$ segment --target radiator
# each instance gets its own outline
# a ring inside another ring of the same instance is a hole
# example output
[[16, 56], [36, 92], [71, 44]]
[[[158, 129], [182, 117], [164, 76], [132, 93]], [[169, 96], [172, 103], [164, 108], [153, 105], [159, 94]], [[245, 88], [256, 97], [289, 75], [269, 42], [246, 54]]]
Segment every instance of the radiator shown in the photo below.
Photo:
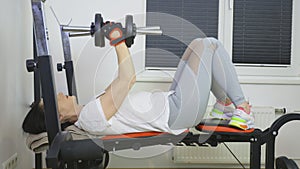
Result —
[[[173, 159], [175, 163], [186, 163], [217, 164], [236, 164], [237, 162], [236, 160], [230, 153], [223, 144], [219, 144], [217, 147], [187, 146], [178, 146], [174, 147], [173, 152]], [[275, 109], [272, 107], [251, 107], [254, 114], [255, 120], [255, 127], [263, 130], [269, 127], [275, 118]], [[250, 160], [250, 143], [226, 143], [228, 146], [243, 164], [249, 164]], [[265, 148], [263, 145], [261, 153], [262, 161], [262, 165], [265, 161], [264, 159], [265, 157]], [[209, 107], [208, 110], [212, 110]]]

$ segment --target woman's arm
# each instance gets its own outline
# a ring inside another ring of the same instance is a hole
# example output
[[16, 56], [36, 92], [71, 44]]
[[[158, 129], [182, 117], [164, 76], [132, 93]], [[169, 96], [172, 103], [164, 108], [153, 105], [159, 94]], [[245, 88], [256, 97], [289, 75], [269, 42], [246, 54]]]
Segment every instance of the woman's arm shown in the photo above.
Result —
[[105, 93], [100, 97], [100, 101], [105, 115], [107, 120], [109, 120], [118, 110], [134, 84], [136, 80], [135, 70], [134, 67], [130, 53], [125, 43], [126, 42], [122, 42], [115, 46], [115, 48], [118, 59], [118, 75], [116, 79], [114, 79], [112, 83], [106, 88]]

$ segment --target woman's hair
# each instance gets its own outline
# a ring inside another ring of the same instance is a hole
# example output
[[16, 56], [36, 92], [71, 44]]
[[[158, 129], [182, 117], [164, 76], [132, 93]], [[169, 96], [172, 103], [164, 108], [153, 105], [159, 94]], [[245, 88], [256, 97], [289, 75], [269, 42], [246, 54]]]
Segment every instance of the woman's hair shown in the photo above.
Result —
[[44, 108], [42, 104], [41, 105], [41, 100], [35, 102], [30, 106], [31, 108], [27, 115], [26, 116], [23, 122], [22, 127], [25, 132], [32, 134], [38, 134], [46, 131], [45, 118]]
[[[23, 122], [22, 127], [25, 133], [26, 132], [32, 134], [38, 134], [44, 132], [46, 132], [45, 113], [43, 104], [42, 99], [31, 104], [31, 108], [27, 115], [26, 116]], [[71, 122], [66, 122], [61, 124], [61, 129], [63, 130], [69, 126], [75, 124]]]

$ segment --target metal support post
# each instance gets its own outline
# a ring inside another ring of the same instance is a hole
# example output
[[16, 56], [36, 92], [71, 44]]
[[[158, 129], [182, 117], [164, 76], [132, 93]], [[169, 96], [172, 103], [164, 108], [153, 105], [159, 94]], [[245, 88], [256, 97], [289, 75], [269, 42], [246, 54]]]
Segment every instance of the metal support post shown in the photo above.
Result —
[[251, 142], [250, 145], [250, 169], [260, 169], [261, 165], [261, 146], [259, 142]]
[[268, 140], [266, 143], [266, 154], [265, 165], [265, 169], [274, 169], [274, 165], [275, 157], [274, 158], [275, 150], [275, 136], [269, 139]]
[[58, 132], [61, 132], [61, 130], [57, 112], [56, 93], [55, 89], [54, 82], [52, 67], [52, 62], [50, 54], [49, 56], [48, 42], [48, 38], [46, 26], [44, 16], [43, 5], [43, 1], [32, 1], [32, 10], [34, 25], [34, 38], [36, 50], [38, 69], [41, 82], [42, 95], [44, 104], [45, 112], [45, 118], [46, 126], [48, 137], [49, 144], [51, 145], [52, 141]]
[[61, 29], [61, 34], [63, 49], [65, 63], [64, 66], [66, 75], [68, 90], [69, 95], [72, 95], [77, 96], [76, 86], [74, 72], [73, 62], [71, 57], [71, 53], [69, 37], [69, 33], [63, 31], [62, 26]]
[[42, 153], [35, 153], [35, 169], [42, 169]]

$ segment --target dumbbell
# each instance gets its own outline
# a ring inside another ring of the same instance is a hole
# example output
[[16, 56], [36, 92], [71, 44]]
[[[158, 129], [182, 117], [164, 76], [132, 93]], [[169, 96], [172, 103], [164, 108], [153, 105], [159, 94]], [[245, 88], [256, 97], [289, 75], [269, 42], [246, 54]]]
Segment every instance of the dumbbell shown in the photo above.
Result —
[[[103, 33], [101, 29], [105, 23], [101, 14], [95, 14], [95, 17], [94, 22], [92, 22], [90, 27], [70, 26], [62, 26], [62, 30], [66, 32], [70, 32], [70, 37], [83, 36], [90, 36], [94, 37], [94, 42], [95, 46], [102, 47], [106, 46], [105, 45], [105, 38]], [[127, 32], [125, 33], [132, 35], [132, 36], [127, 38], [126, 40], [126, 44], [129, 48], [134, 42], [134, 39], [136, 35], [162, 35], [162, 31], [160, 27], [159, 26], [145, 27], [136, 27], [135, 23], [133, 23], [133, 16], [131, 15], [126, 15], [125, 20], [125, 28]]]
[[[95, 41], [95, 46], [104, 47], [105, 45], [105, 39], [104, 34], [101, 30], [101, 29], [104, 24], [104, 23], [100, 21], [104, 21], [103, 20], [99, 14], [96, 14], [95, 19], [95, 26], [90, 28], [94, 28], [93, 32], [96, 32], [94, 33]], [[126, 38], [125, 42], [128, 47], [132, 47], [130, 46], [134, 43], [134, 39], [136, 35], [136, 26], [133, 22], [133, 18], [132, 15], [127, 15], [125, 19], [125, 25], [126, 35], [131, 35], [131, 36]]]
[[[138, 34], [159, 35], [163, 34], [162, 33], [162, 31], [159, 26], [153, 27], [145, 27], [137, 28], [135, 24], [133, 22], [133, 16], [131, 15], [126, 15], [125, 20], [125, 24], [126, 34], [128, 35], [132, 35], [132, 36], [127, 38], [126, 40], [126, 44], [129, 48], [134, 42], [134, 39], [137, 33]], [[105, 45], [105, 40], [103, 32], [101, 31], [100, 30], [105, 23], [103, 21], [101, 14], [96, 14], [95, 17], [94, 27], [93, 24], [93, 22], [91, 28], [95, 38], [95, 46], [102, 47], [106, 46]]]

